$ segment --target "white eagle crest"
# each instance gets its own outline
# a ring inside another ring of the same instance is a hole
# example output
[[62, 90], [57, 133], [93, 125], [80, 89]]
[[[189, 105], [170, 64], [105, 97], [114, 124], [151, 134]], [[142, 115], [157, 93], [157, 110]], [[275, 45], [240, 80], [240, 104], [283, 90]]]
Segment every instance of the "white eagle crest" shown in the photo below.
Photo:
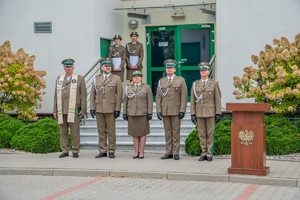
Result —
[[254, 136], [254, 133], [252, 131], [248, 131], [247, 129], [244, 131], [240, 131], [239, 133], [239, 137], [241, 141], [241, 144], [248, 146], [248, 145], [252, 145], [253, 140]]

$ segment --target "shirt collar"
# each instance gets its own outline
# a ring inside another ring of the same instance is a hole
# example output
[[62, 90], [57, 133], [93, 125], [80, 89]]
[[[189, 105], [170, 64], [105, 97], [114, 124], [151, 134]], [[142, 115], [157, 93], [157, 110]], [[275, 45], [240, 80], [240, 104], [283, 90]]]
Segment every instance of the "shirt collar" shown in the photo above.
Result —
[[174, 73], [172, 77], [167, 76], [169, 80], [170, 79], [170, 77], [172, 82], [175, 76], [175, 75]]

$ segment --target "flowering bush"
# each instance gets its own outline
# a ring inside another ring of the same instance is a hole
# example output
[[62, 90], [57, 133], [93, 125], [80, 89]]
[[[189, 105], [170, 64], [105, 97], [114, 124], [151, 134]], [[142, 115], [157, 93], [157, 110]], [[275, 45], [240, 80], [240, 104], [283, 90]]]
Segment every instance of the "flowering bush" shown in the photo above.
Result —
[[35, 70], [33, 66], [35, 58], [35, 55], [30, 56], [24, 52], [22, 48], [18, 50], [15, 54], [12, 52], [10, 42], [6, 41], [0, 48], [0, 113], [4, 113], [6, 111], [11, 111], [15, 110], [18, 115], [18, 118], [24, 120], [37, 120], [38, 118], [36, 115], [35, 109], [41, 108], [42, 96], [45, 92], [40, 91], [45, 88], [46, 88], [46, 84], [43, 78], [47, 73], [44, 71]]
[[[261, 51], [259, 56], [252, 55], [252, 60], [255, 65], [257, 65], [257, 69], [251, 66], [245, 67], [243, 71], [245, 72], [241, 77], [235, 76], [233, 77], [234, 85], [237, 89], [233, 93], [237, 99], [250, 98], [254, 98], [256, 102], [264, 102], [270, 103], [274, 112], [279, 113], [294, 113], [300, 111], [300, 38], [300, 34], [295, 36], [295, 41], [290, 43], [288, 39], [284, 37], [273, 40], [274, 47], [267, 44], [265, 47], [265, 51]], [[255, 82], [261, 82], [261, 86]]]

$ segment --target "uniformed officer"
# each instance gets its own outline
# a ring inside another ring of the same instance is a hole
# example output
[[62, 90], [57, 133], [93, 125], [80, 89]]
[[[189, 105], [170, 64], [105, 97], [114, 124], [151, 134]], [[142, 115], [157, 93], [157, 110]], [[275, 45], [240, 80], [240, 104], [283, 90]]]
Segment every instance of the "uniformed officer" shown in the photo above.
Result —
[[116, 118], [119, 118], [120, 113], [123, 91], [120, 77], [111, 73], [111, 67], [112, 63], [110, 58], [102, 58], [100, 62], [103, 73], [95, 77], [92, 85], [90, 97], [90, 110], [92, 117], [96, 116], [99, 140], [98, 143], [99, 150], [99, 154], [94, 157], [97, 158], [107, 157], [107, 151], [110, 158], [115, 158], [116, 132]]
[[137, 158], [142, 159], [144, 158], [144, 150], [146, 139], [146, 135], [150, 134], [150, 125], [148, 121], [152, 119], [153, 107], [153, 98], [152, 91], [149, 85], [142, 82], [142, 78], [143, 74], [139, 71], [134, 71], [132, 75], [133, 79], [131, 83], [126, 87], [125, 91], [126, 91], [124, 99], [123, 108], [123, 119], [128, 121], [128, 135], [132, 136], [134, 145], [135, 152], [133, 156], [133, 160]]
[[198, 65], [200, 71], [201, 79], [194, 82], [192, 86], [191, 93], [191, 121], [198, 126], [198, 133], [200, 141], [200, 146], [202, 151], [199, 161], [207, 160], [208, 161], [212, 161], [212, 149], [214, 141], [213, 140], [213, 135], [215, 126], [215, 122], [221, 121], [221, 92], [219, 86], [218, 81], [213, 80], [209, 79], [210, 69], [211, 69], [209, 63], [203, 62]]
[[127, 80], [132, 80], [132, 73], [137, 70], [140, 71], [142, 71], [143, 67], [142, 63], [144, 55], [143, 44], [137, 41], [139, 34], [136, 32], [132, 32], [130, 35], [132, 41], [126, 44], [126, 48], [127, 52], [126, 56], [127, 58]]
[[87, 91], [85, 81], [83, 77], [74, 73], [74, 59], [69, 58], [64, 60], [60, 63], [62, 63], [64, 67], [65, 74], [60, 76], [56, 79], [56, 83], [54, 99], [54, 103], [53, 114], [54, 118], [58, 120], [59, 125], [60, 129], [60, 145], [63, 152], [58, 156], [61, 158], [69, 156], [68, 139], [68, 130], [70, 127], [72, 138], [72, 146], [71, 150], [74, 158], [78, 158], [80, 156], [78, 155], [80, 148], [80, 131], [79, 127], [80, 121], [80, 117], [85, 117], [87, 110]]
[[157, 115], [158, 119], [163, 121], [165, 132], [166, 151], [164, 156], [161, 157], [161, 159], [167, 159], [174, 158], [174, 160], [179, 160], [180, 140], [180, 130], [181, 120], [184, 116], [186, 111], [188, 93], [186, 83], [184, 78], [175, 75], [176, 69], [178, 63], [174, 60], [168, 59], [164, 61], [166, 69], [167, 76], [160, 79], [158, 83], [158, 87], [156, 95], [156, 107]]
[[110, 47], [109, 54], [109, 58], [112, 59], [112, 69], [111, 73], [119, 76], [120, 77], [122, 82], [124, 81], [124, 71], [126, 60], [126, 48], [120, 44], [120, 43], [122, 39], [121, 35], [115, 35], [113, 39], [115, 44]]

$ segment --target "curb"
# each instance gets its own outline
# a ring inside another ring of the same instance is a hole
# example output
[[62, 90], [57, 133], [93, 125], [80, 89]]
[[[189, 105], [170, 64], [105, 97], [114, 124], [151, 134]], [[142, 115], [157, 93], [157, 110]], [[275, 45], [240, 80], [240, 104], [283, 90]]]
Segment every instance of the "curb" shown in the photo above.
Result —
[[241, 175], [203, 174], [179, 173], [155, 172], [131, 171], [119, 171], [111, 170], [113, 171], [101, 170], [94, 170], [52, 169], [16, 168], [0, 168], [0, 175], [30, 175], [53, 176], [72, 176], [91, 177], [95, 177], [99, 176], [104, 177], [129, 178], [142, 178], [157, 179], [176, 180], [197, 181], [220, 182], [240, 183], [262, 185], [278, 186], [293, 187], [300, 187], [300, 179], [294, 178], [273, 178], [254, 176]]

